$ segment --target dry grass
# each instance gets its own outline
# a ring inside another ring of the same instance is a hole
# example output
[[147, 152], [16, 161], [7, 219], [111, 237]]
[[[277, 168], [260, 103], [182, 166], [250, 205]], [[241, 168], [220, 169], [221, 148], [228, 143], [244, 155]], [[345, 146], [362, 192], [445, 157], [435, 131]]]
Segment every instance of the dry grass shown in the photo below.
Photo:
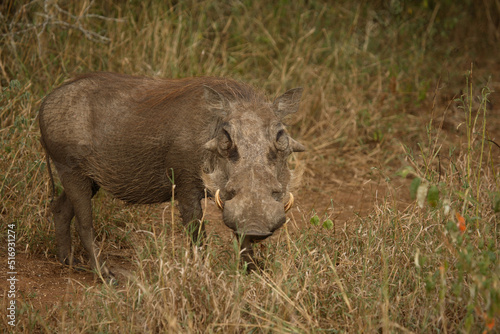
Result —
[[[322, 211], [319, 225], [310, 224], [311, 212], [295, 216], [298, 228], [286, 229], [257, 249], [264, 270], [244, 275], [232, 243], [217, 233], [211, 234], [203, 250], [189, 248], [178, 225], [172, 230], [169, 206], [128, 207], [102, 193], [94, 200], [96, 228], [105, 253], [126, 259], [128, 269], [118, 285], [96, 284], [79, 288], [78, 300], [66, 299], [42, 309], [31, 303], [28, 295], [18, 299], [16, 328], [11, 328], [3, 315], [0, 325], [14, 332], [82, 332], [225, 332], [416, 332], [481, 332], [497, 320], [500, 312], [500, 267], [498, 259], [500, 192], [498, 149], [493, 142], [500, 128], [491, 111], [482, 87], [498, 88], [498, 72], [474, 72], [465, 83], [464, 76], [472, 60], [488, 62], [485, 50], [496, 50], [500, 33], [494, 22], [500, 17], [499, 1], [485, 0], [479, 5], [448, 5], [446, 1], [435, 1], [434, 7], [397, 1], [355, 2], [256, 1], [248, 2], [187, 1], [173, 5], [161, 2], [66, 2], [36, 0], [24, 5], [8, 0], [2, 9], [0, 48], [1, 97], [0, 104], [0, 167], [1, 221], [17, 225], [17, 251], [55, 260], [54, 233], [47, 210], [51, 195], [44, 156], [38, 142], [37, 111], [41, 98], [64, 80], [78, 73], [100, 70], [168, 77], [207, 75], [230, 76], [253, 84], [272, 95], [300, 85], [306, 89], [300, 115], [290, 121], [292, 131], [309, 149], [295, 163], [304, 167], [307, 186], [314, 176], [336, 172], [345, 177], [345, 182], [356, 185], [359, 175], [372, 172], [387, 180], [387, 195], [373, 204], [372, 215], [350, 219], [349, 223], [332, 229], [322, 228]], [[417, 177], [440, 191], [436, 201], [424, 199], [422, 209], [415, 202], [404, 209], [395, 204], [403, 191], [409, 191], [409, 179], [402, 191], [390, 182], [399, 168], [405, 177]], [[5, 310], [9, 301], [4, 293], [0, 303]], [[488, 85], [484, 79], [489, 73], [495, 77]], [[465, 221], [466, 231], [460, 231], [461, 218]], [[5, 239], [6, 229], [1, 226], [0, 235]]]

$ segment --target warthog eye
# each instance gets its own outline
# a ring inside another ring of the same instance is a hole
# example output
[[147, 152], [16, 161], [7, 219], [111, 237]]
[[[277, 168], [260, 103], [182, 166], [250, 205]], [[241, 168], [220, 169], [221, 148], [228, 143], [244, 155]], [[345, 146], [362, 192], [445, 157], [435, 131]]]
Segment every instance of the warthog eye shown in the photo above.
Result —
[[282, 129], [280, 130], [279, 130], [276, 136], [276, 140], [275, 145], [276, 149], [283, 151], [287, 149], [289, 144], [288, 137], [283, 129]]
[[228, 150], [230, 149], [232, 145], [232, 141], [230, 136], [228, 132], [225, 130], [223, 130], [223, 134], [220, 139], [219, 142], [219, 146], [221, 150]]
[[237, 149], [233, 142], [229, 133], [229, 132], [224, 129], [223, 128], [218, 144], [218, 149], [221, 156], [226, 157], [230, 160], [234, 162], [238, 161], [239, 159], [239, 154]]

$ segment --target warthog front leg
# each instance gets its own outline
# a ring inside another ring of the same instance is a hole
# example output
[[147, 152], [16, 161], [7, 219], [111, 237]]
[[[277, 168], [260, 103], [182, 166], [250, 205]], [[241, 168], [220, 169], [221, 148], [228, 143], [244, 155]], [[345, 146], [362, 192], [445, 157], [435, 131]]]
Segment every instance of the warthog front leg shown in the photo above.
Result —
[[251, 239], [249, 237], [245, 236], [242, 241], [241, 239], [240, 242], [241, 242], [240, 249], [241, 249], [240, 253], [241, 259], [240, 257], [241, 264], [243, 264], [247, 263], [247, 269], [250, 271], [256, 270], [258, 266], [256, 264], [254, 258], [254, 253], [252, 245], [253, 243]]
[[190, 195], [181, 197], [178, 201], [179, 208], [183, 224], [190, 234], [192, 242], [197, 245], [202, 245], [204, 240], [205, 234], [205, 228], [202, 221], [203, 214], [200, 199], [196, 196], [188, 196]]

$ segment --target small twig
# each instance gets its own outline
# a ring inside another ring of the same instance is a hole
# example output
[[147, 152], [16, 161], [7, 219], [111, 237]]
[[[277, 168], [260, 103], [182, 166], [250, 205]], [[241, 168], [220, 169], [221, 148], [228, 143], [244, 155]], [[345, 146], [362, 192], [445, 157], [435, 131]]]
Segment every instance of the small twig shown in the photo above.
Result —
[[51, 25], [57, 25], [62, 26], [69, 29], [73, 29], [81, 31], [87, 39], [97, 42], [109, 42], [110, 38], [107, 37], [86, 29], [79, 24], [71, 24], [67, 22], [59, 20], [55, 20], [50, 16], [46, 14], [42, 13], [37, 13], [37, 15], [44, 17], [47, 19], [43, 24], [43, 29], [40, 30], [40, 35], [44, 31], [46, 26], [50, 24]]
[[438, 184], [440, 183], [441, 179], [441, 167], [440, 154], [437, 155], [438, 161], [438, 174], [439, 172], [438, 176], [439, 174], [438, 179]]
[[84, 17], [89, 18], [96, 18], [107, 21], [120, 22], [126, 22], [126, 19], [120, 18], [111, 18], [96, 14], [88, 14]]
[[[9, 32], [0, 34], [0, 37], [19, 35], [35, 30], [39, 44], [40, 46], [40, 38], [48, 26], [57, 26], [80, 31], [89, 40], [100, 43], [109, 43], [111, 39], [103, 35], [87, 29], [82, 23], [82, 19], [98, 19], [108, 21], [121, 22], [125, 22], [125, 19], [111, 18], [96, 14], [89, 14], [88, 12], [94, 4], [92, 0], [82, 11], [81, 15], [75, 15], [62, 8], [56, 3], [51, 4], [48, 0], [44, 0], [42, 7], [44, 12], [36, 12], [35, 15], [43, 17], [44, 21], [39, 24], [24, 24], [21, 30], [15, 31], [15, 28], [21, 26], [13, 21], [9, 25]], [[39, 1], [35, 0], [23, 6], [16, 14], [18, 16], [29, 6]], [[64, 14], [69, 20], [75, 22], [68, 22], [63, 20], [57, 19], [57, 14]], [[56, 11], [55, 15], [50, 12], [55, 10]]]
[[107, 21], [121, 22], [125, 22], [126, 20], [125, 19], [111, 18], [96, 14], [87, 14], [88, 10], [91, 7], [92, 3], [88, 6], [87, 6], [85, 10], [84, 9], [85, 14], [78, 16], [74, 15], [58, 6], [58, 4], [54, 5], [57, 10], [61, 13], [65, 14], [76, 20], [78, 20], [83, 17], [86, 18], [95, 18]]
[[500, 150], [500, 145], [494, 141], [489, 139], [486, 140], [492, 143], [498, 147]]

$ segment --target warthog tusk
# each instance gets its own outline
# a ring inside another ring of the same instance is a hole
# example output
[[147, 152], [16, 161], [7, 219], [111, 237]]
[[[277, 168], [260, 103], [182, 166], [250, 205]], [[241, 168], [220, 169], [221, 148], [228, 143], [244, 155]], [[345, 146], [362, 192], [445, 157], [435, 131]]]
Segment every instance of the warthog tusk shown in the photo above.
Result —
[[221, 200], [220, 195], [220, 189], [217, 189], [215, 193], [215, 201], [220, 210], [223, 210], [224, 206], [224, 202]]
[[293, 205], [294, 203], [294, 197], [292, 193], [290, 191], [289, 195], [289, 199], [287, 203], [285, 204], [284, 208], [285, 212], [289, 211]]

